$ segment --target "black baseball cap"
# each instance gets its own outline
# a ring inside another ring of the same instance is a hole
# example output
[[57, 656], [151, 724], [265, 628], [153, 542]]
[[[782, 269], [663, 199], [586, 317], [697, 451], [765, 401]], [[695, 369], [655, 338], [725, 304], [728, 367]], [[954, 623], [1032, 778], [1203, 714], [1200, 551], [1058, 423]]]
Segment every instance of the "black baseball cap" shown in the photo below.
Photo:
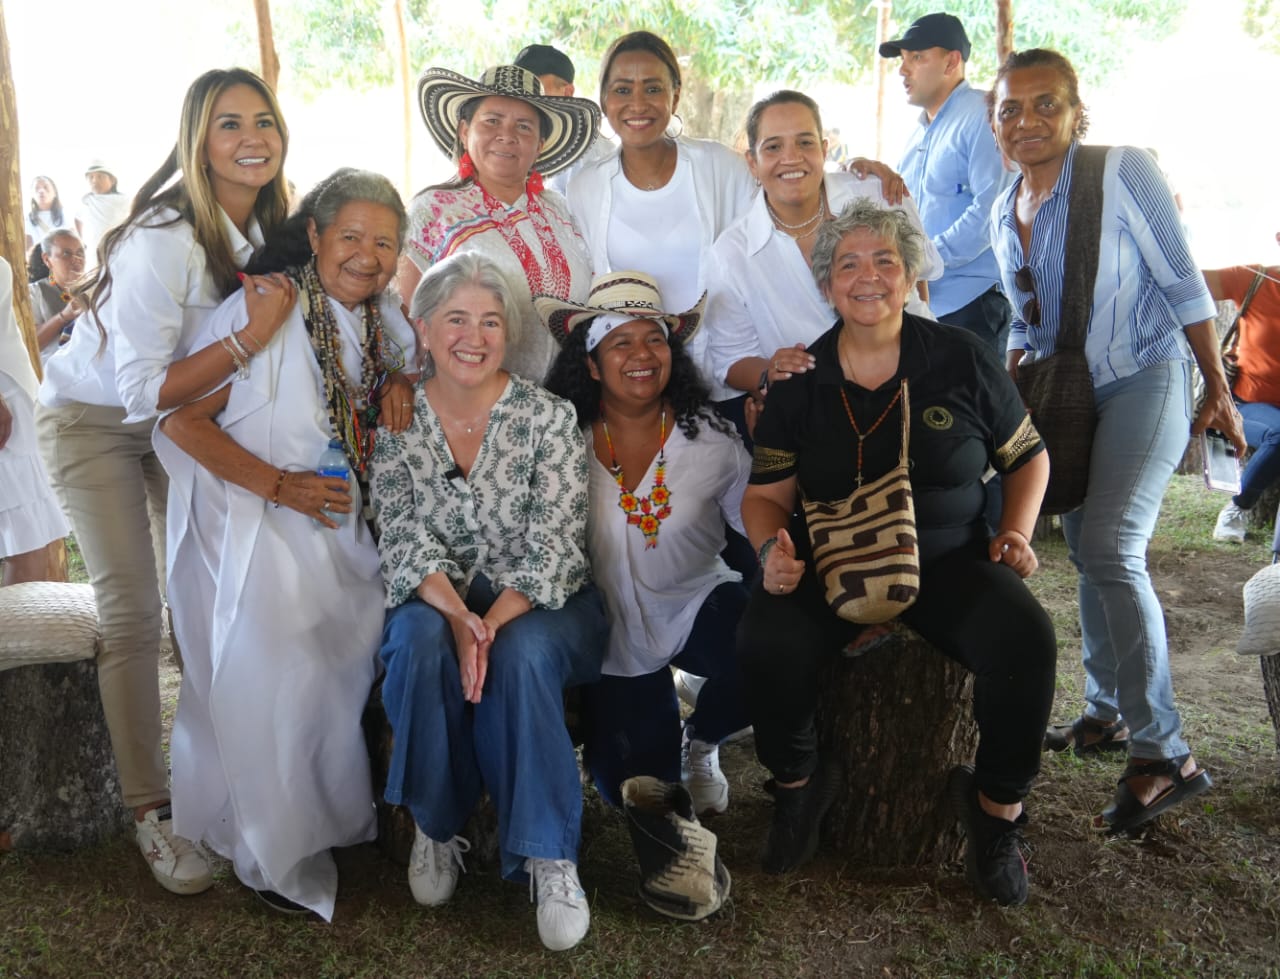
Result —
[[934, 47], [958, 51], [966, 62], [971, 52], [971, 45], [961, 21], [954, 16], [946, 13], [934, 13], [922, 17], [913, 22], [901, 38], [881, 43], [878, 54], [887, 58], [900, 56], [903, 50], [916, 51]]
[[532, 44], [520, 51], [513, 63], [539, 76], [546, 75], [554, 75], [569, 83], [573, 83], [575, 75], [574, 65], [567, 55], [550, 45]]

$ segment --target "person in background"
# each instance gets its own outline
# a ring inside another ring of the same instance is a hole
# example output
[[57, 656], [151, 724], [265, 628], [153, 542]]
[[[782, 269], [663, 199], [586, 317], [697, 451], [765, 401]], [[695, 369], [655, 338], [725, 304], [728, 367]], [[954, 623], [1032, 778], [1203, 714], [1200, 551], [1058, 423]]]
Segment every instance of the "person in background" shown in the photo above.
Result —
[[[544, 94], [559, 97], [573, 97], [576, 93], [574, 81], [576, 74], [575, 66], [566, 54], [551, 45], [531, 44], [522, 49], [512, 63], [531, 72], [538, 76]], [[564, 196], [574, 175], [585, 166], [611, 155], [614, 148], [612, 143], [602, 132], [598, 132], [586, 151], [578, 160], [545, 180], [546, 186]]]
[[[1224, 506], [1217, 519], [1213, 534], [1214, 539], [1240, 542], [1245, 539], [1249, 513], [1263, 492], [1280, 481], [1280, 265], [1264, 266], [1238, 266], [1202, 272], [1210, 293], [1216, 301], [1232, 300], [1239, 308], [1252, 289], [1253, 293], [1247, 309], [1241, 317], [1233, 353], [1240, 368], [1232, 392], [1243, 421], [1244, 434], [1249, 447], [1254, 450], [1242, 472], [1240, 492]], [[1278, 527], [1276, 540], [1280, 542], [1280, 531]], [[1280, 245], [1280, 232], [1275, 239]]]
[[[733, 636], [748, 595], [740, 575], [722, 560], [726, 523], [741, 530], [739, 510], [750, 461], [732, 427], [708, 406], [708, 391], [684, 349], [685, 339], [697, 328], [703, 305], [669, 315], [653, 278], [641, 272], [621, 271], [595, 277], [588, 306], [541, 298], [534, 301], [549, 329], [568, 337], [547, 381], [548, 389], [572, 402], [587, 442], [590, 498], [586, 539], [593, 572], [607, 604], [611, 626], [600, 682], [585, 688], [587, 732], [584, 757], [602, 797], [619, 807], [621, 782], [638, 774], [685, 782], [697, 813], [726, 811], [730, 788], [719, 766], [719, 743], [748, 724]], [[682, 729], [670, 665], [707, 678]]]
[[409, 310], [428, 351], [414, 419], [407, 431], [379, 438], [372, 462], [372, 495], [383, 535], [379, 543], [387, 609], [381, 653], [386, 672], [381, 694], [394, 736], [384, 795], [391, 804], [408, 806], [416, 825], [408, 876], [415, 901], [438, 907], [452, 898], [468, 843], [459, 833], [485, 788], [497, 809], [501, 876], [530, 884], [541, 941], [550, 950], [569, 950], [590, 928], [590, 909], [577, 869], [582, 813], [582, 786], [575, 750], [565, 725], [563, 691], [598, 679], [608, 628], [600, 593], [593, 587], [586, 552], [587, 458], [572, 406], [502, 366], [506, 349], [523, 326], [522, 294], [494, 261], [481, 253], [465, 251], [433, 264], [421, 278]]
[[972, 48], [962, 23], [951, 14], [935, 13], [917, 19], [900, 38], [880, 44], [879, 53], [884, 58], [902, 57], [900, 69], [908, 103], [921, 109], [919, 123], [911, 135], [898, 167], [920, 212], [924, 227], [944, 262], [944, 274], [930, 285], [929, 302], [937, 320], [970, 330], [1003, 358], [1012, 315], [991, 248], [989, 222], [991, 206], [1009, 179], [987, 121], [984, 93], [969, 86], [964, 70]]
[[67, 536], [70, 529], [49, 484], [49, 479], [38, 450], [33, 410], [38, 384], [28, 351], [20, 333], [12, 302], [13, 274], [8, 262], [0, 256], [0, 558], [3, 564], [2, 586], [47, 579], [50, 570], [49, 545]]
[[[171, 479], [169, 524], [174, 534], [168, 595], [183, 630], [183, 677], [173, 736], [174, 802], [185, 830], [232, 862], [237, 878], [275, 910], [332, 918], [339, 876], [329, 848], [354, 845], [377, 835], [361, 716], [376, 674], [383, 601], [377, 546], [364, 516], [362, 489], [370, 454], [385, 431], [403, 431], [412, 417], [413, 392], [407, 380], [378, 401], [382, 376], [399, 371], [416, 341], [390, 285], [408, 221], [400, 197], [386, 177], [344, 168], [319, 183], [251, 264], [242, 289], [207, 317], [195, 343], [231, 343], [238, 331], [254, 350], [246, 300], [262, 273], [284, 273], [296, 284], [298, 300], [285, 310], [283, 327], [227, 386], [164, 417], [155, 444]], [[327, 477], [314, 470], [332, 439], [341, 444], [350, 478]]]
[[88, 255], [92, 257], [92, 265], [97, 266], [97, 250], [99, 243], [106, 232], [123, 222], [128, 216], [130, 203], [128, 198], [119, 191], [117, 177], [102, 159], [93, 159], [86, 170], [85, 177], [90, 191], [82, 197], [74, 218], [75, 227]]
[[[1006, 288], [1017, 308], [1007, 354], [1008, 373], [1054, 354], [1065, 319], [1087, 317], [1084, 353], [1093, 381], [1096, 419], [1084, 503], [1061, 518], [1071, 561], [1077, 567], [1085, 690], [1082, 716], [1046, 731], [1045, 747], [1082, 753], [1127, 749], [1129, 760], [1110, 804], [1094, 821], [1100, 830], [1131, 831], [1213, 786], [1208, 772], [1198, 766], [1184, 738], [1173, 689], [1163, 611], [1147, 570], [1147, 551], [1165, 491], [1192, 435], [1214, 426], [1244, 451], [1244, 437], [1219, 356], [1214, 303], [1183, 239], [1173, 199], [1149, 153], [1131, 146], [1108, 147], [1100, 179], [1096, 281], [1081, 312], [1065, 289], [1067, 224], [1088, 119], [1071, 62], [1055, 50], [1031, 49], [1011, 54], [1000, 67], [987, 105], [1000, 150], [1019, 168], [1016, 180], [999, 198], [991, 213], [993, 247]], [[1194, 356], [1206, 380], [1206, 402], [1192, 425], [1189, 357]]]
[[42, 175], [35, 178], [32, 185], [32, 196], [29, 203], [29, 209], [25, 217], [25, 240], [24, 253], [28, 251], [53, 230], [66, 226], [66, 215], [55, 184], [51, 178]]
[[46, 235], [39, 244], [40, 256], [45, 275], [31, 282], [28, 287], [42, 363], [46, 363], [59, 346], [68, 340], [79, 311], [72, 299], [71, 289], [83, 273], [86, 265], [86, 251], [76, 233], [64, 228], [58, 228]]
[[506, 369], [540, 384], [559, 349], [538, 319], [531, 299], [536, 293], [583, 299], [591, 279], [590, 258], [561, 195], [544, 189], [543, 178], [571, 165], [588, 149], [598, 129], [599, 109], [586, 99], [545, 96], [536, 74], [514, 65], [501, 65], [486, 69], [477, 82], [445, 68], [429, 68], [419, 81], [419, 100], [424, 122], [436, 145], [458, 165], [458, 177], [419, 192], [409, 204], [410, 227], [408, 245], [397, 275], [401, 297], [408, 304], [421, 275], [440, 259], [463, 252], [480, 252], [495, 261], [516, 287], [522, 322], [506, 349]]
[[[85, 309], [69, 342], [49, 359], [37, 418], [41, 446], [53, 485], [75, 532], [95, 594], [103, 638], [97, 661], [100, 690], [125, 804], [133, 810], [136, 842], [158, 883], [175, 894], [195, 894], [210, 888], [213, 878], [205, 853], [175, 826], [163, 746], [159, 679], [167, 478], [151, 443], [157, 414], [203, 397], [239, 370], [245, 355], [220, 343], [192, 346], [204, 319], [241, 284], [237, 275], [254, 250], [286, 217], [286, 187], [281, 170], [289, 139], [273, 92], [259, 76], [242, 69], [214, 69], [196, 78], [184, 96], [176, 142], [165, 161], [140, 189], [126, 222], [107, 233], [100, 250], [104, 262], [82, 282]], [[284, 320], [278, 309], [292, 304], [293, 288], [284, 277], [262, 276], [246, 299], [250, 323], [238, 338], [242, 344], [267, 343]], [[178, 648], [184, 623], [174, 622]]]

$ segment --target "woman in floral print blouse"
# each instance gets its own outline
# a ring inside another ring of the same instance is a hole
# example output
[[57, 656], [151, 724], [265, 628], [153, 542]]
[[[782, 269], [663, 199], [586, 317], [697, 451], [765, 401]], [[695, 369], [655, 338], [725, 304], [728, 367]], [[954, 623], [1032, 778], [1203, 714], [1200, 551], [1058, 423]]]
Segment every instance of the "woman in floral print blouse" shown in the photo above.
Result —
[[582, 800], [576, 757], [564, 723], [562, 690], [597, 679], [608, 627], [585, 554], [587, 458], [574, 411], [568, 403], [501, 369], [505, 349], [521, 326], [508, 283], [492, 260], [470, 252], [450, 257], [429, 269], [414, 293], [410, 311], [429, 356], [413, 422], [405, 432], [380, 438], [372, 465], [372, 492], [382, 531], [380, 546], [388, 609], [381, 654], [386, 670], [382, 696], [395, 737], [385, 798], [411, 809], [417, 829], [408, 877], [419, 903], [436, 906], [451, 898], [468, 844], [458, 833], [485, 787], [498, 809], [502, 874], [509, 879], [534, 879], [539, 935], [551, 949], [572, 948], [587, 932], [590, 911], [576, 871]]

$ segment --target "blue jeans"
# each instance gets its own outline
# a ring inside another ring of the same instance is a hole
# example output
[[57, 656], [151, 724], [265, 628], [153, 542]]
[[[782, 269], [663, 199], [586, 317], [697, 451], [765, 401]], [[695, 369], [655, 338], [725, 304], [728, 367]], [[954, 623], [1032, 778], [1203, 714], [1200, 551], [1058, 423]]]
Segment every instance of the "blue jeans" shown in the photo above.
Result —
[[[382, 699], [395, 737], [385, 793], [388, 803], [408, 806], [421, 831], [434, 840], [444, 842], [460, 832], [486, 786], [497, 808], [502, 876], [521, 880], [525, 857], [576, 860], [581, 830], [582, 792], [575, 752], [563, 718], [563, 689], [596, 680], [608, 631], [602, 601], [594, 586], [579, 591], [560, 610], [532, 609], [503, 626], [493, 644], [481, 702], [472, 706], [464, 701], [452, 632], [442, 613], [415, 598], [387, 613], [380, 656], [386, 668]], [[472, 611], [483, 615], [497, 598], [487, 578], [475, 579], [465, 600]]]
[[1187, 361], [1162, 363], [1096, 389], [1098, 423], [1092, 450], [1088, 489], [1083, 506], [1062, 518], [1070, 556], [1079, 573], [1079, 597], [1087, 716], [1110, 723], [1122, 715], [1131, 731], [1130, 757], [1151, 760], [1177, 757], [1190, 751], [1181, 736], [1181, 722], [1174, 702], [1163, 613], [1147, 572], [1147, 550], [1167, 485], [1185, 450], [1190, 428], [1190, 373]]
[[[681, 728], [678, 702], [669, 666], [652, 673], [635, 676], [605, 676], [584, 690], [587, 726], [586, 763], [600, 793], [611, 805], [620, 806], [620, 783], [635, 775], [651, 775], [672, 782], [680, 781]], [[736, 649], [736, 630], [748, 598], [748, 588], [741, 582], [725, 582], [713, 590], [704, 601], [684, 648], [670, 661], [672, 665], [706, 678], [688, 724], [699, 740], [716, 743], [749, 723]]]
[[1241, 509], [1251, 509], [1257, 502], [1260, 495], [1280, 479], [1280, 407], [1266, 403], [1236, 402], [1243, 419], [1244, 431], [1248, 445], [1254, 450], [1243, 471], [1241, 479], [1241, 491], [1233, 500]]

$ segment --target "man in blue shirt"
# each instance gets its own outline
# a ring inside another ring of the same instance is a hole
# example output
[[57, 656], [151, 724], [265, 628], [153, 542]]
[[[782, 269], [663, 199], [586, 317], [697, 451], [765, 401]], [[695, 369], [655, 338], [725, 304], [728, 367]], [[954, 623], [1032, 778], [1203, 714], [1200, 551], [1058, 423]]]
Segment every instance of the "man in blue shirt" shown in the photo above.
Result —
[[921, 108], [920, 125], [910, 138], [899, 168], [918, 209], [925, 229], [944, 259], [944, 277], [930, 283], [930, 305], [938, 320], [968, 329], [988, 344], [1003, 363], [1013, 310], [1001, 289], [998, 267], [991, 249], [990, 217], [993, 201], [1009, 180], [991, 130], [983, 92], [970, 87], [965, 78], [965, 64], [972, 48], [961, 21], [951, 15], [937, 12], [917, 19], [900, 39], [885, 42], [878, 48], [881, 57], [902, 57], [901, 69], [908, 102]]

